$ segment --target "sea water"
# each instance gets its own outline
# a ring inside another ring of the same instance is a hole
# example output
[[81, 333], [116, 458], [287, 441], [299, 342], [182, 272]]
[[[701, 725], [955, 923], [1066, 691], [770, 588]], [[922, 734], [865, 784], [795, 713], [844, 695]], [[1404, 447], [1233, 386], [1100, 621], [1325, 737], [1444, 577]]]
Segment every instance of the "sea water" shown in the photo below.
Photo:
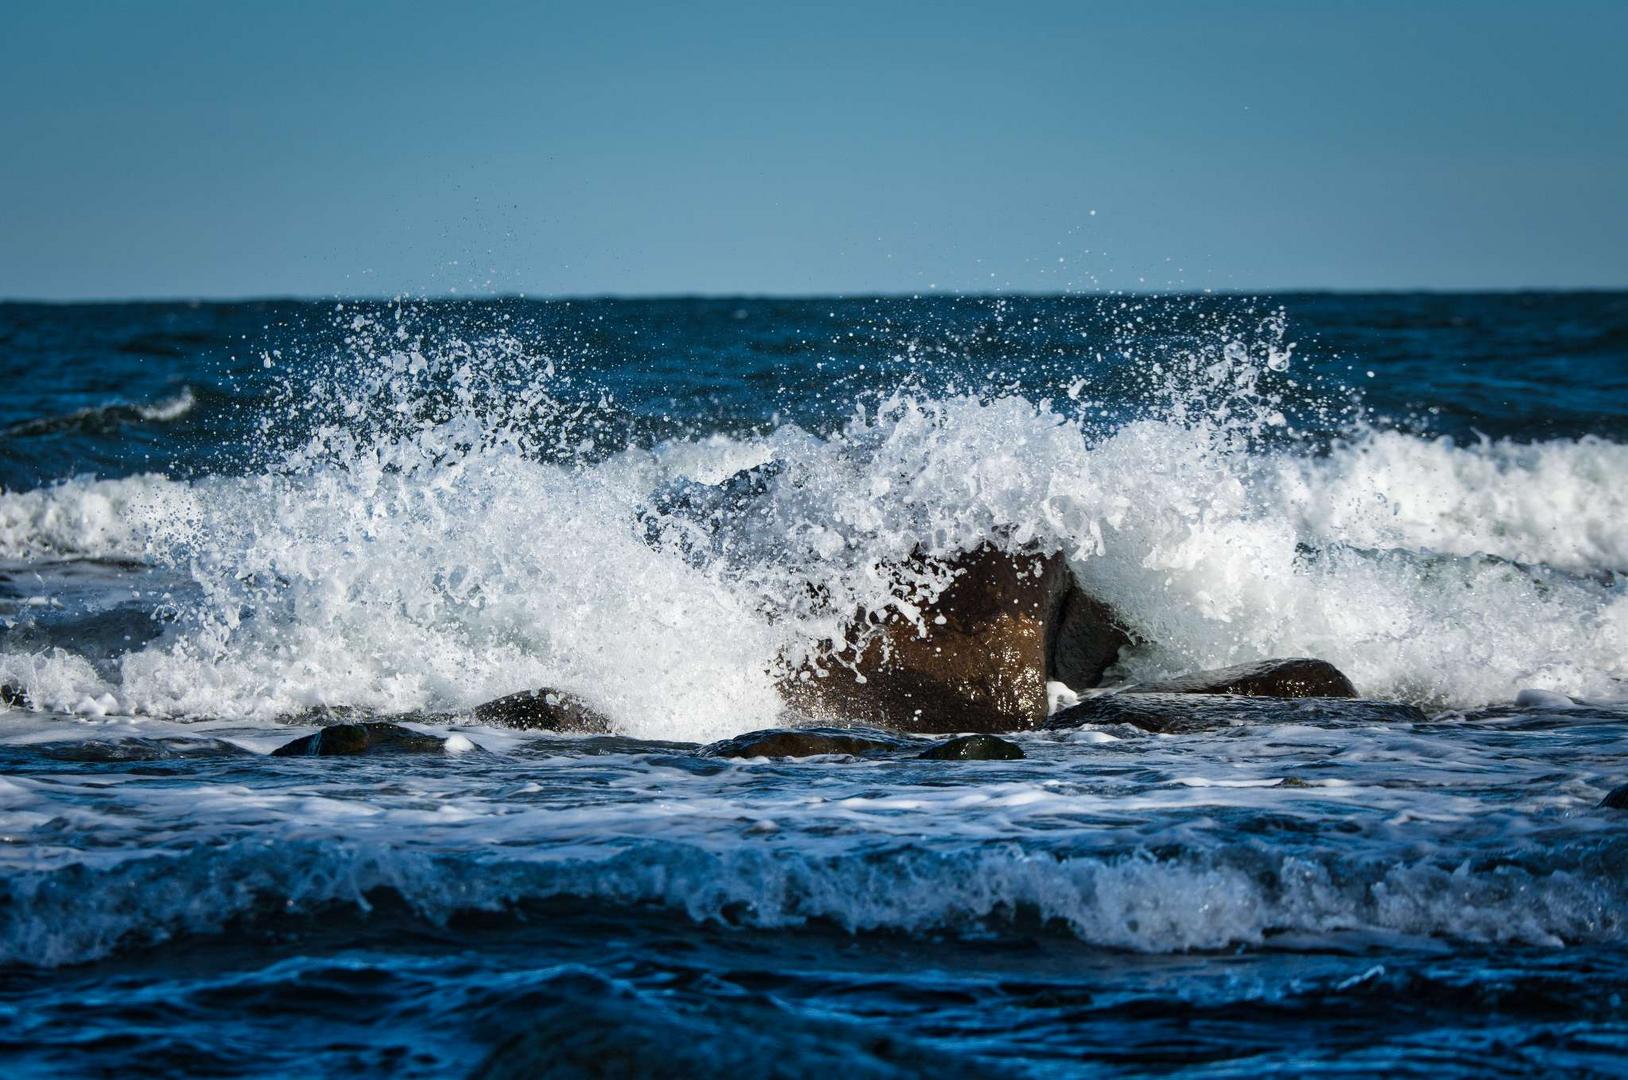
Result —
[[[1618, 1072], [1628, 1042], [1628, 814], [1596, 805], [1628, 772], [1628, 294], [496, 301], [0, 306], [0, 679], [27, 700], [0, 713], [0, 1050], [9, 1073], [465, 1075], [479, 1068], [1047, 1076], [1093, 1072]], [[1110, 675], [1119, 682], [1290, 654], [1331, 660], [1368, 696], [1419, 706], [1424, 724], [1286, 707], [1269, 723], [1168, 737], [1112, 725], [1016, 736], [1024, 761], [724, 761], [696, 756], [697, 744], [785, 722], [775, 681], [847, 632], [855, 609], [919, 622], [941, 582], [910, 555], [949, 556], [983, 545], [1058, 552], [1138, 638]], [[457, 735], [443, 754], [357, 759], [267, 757], [337, 708]], [[480, 701], [544, 685], [574, 694], [614, 721], [612, 736], [576, 737], [487, 729], [466, 715]]]

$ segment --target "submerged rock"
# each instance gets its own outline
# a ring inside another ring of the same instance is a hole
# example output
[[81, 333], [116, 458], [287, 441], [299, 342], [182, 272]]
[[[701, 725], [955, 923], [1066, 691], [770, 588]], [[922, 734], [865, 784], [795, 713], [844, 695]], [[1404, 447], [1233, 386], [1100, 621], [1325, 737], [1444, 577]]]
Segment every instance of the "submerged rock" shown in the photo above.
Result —
[[1016, 743], [988, 734], [973, 734], [952, 739], [934, 746], [918, 755], [920, 759], [939, 760], [1013, 760], [1025, 758], [1025, 753]]
[[697, 753], [704, 757], [730, 758], [782, 757], [789, 758], [829, 755], [864, 756], [895, 751], [906, 745], [904, 740], [885, 732], [860, 729], [822, 728], [802, 728], [798, 729], [767, 729], [748, 733], [702, 747]]
[[1607, 794], [1599, 804], [1601, 808], [1606, 808], [1622, 810], [1628, 810], [1628, 784], [1614, 789]]
[[1085, 725], [1126, 724], [1159, 734], [1185, 734], [1246, 725], [1294, 723], [1426, 723], [1427, 717], [1419, 709], [1405, 704], [1337, 697], [1285, 699], [1267, 697], [1201, 693], [1186, 694], [1121, 692], [1094, 696], [1051, 716], [1045, 726], [1049, 729], [1066, 729]]
[[588, 734], [608, 734], [613, 730], [609, 719], [572, 695], [546, 688], [520, 692], [482, 704], [473, 710], [473, 717], [478, 723], [523, 730], [539, 730]]
[[371, 754], [438, 753], [447, 748], [448, 739], [419, 732], [388, 722], [339, 723], [305, 737], [293, 741], [272, 751], [272, 756], [341, 756]]
[[1323, 697], [1336, 698], [1357, 698], [1357, 692], [1350, 680], [1334, 666], [1324, 661], [1310, 658], [1287, 658], [1258, 661], [1215, 670], [1187, 674], [1168, 679], [1130, 685], [1124, 689], [1124, 693], [1217, 694], [1287, 698]]
[[188, 759], [252, 756], [252, 752], [220, 738], [184, 737], [132, 737], [43, 744], [38, 750], [42, 755], [56, 760], [87, 763], [114, 763]]
[[1056, 666], [1059, 680], [1078, 686], [1093, 686], [1127, 639], [1105, 608], [1080, 592], [1062, 555], [1008, 554], [987, 544], [950, 562], [956, 578], [923, 613], [924, 630], [896, 616], [881, 624], [880, 640], [870, 641], [849, 667], [835, 662], [797, 672], [780, 687], [790, 705], [815, 717], [919, 733], [1021, 730], [1040, 726], [1047, 714], [1046, 681]]

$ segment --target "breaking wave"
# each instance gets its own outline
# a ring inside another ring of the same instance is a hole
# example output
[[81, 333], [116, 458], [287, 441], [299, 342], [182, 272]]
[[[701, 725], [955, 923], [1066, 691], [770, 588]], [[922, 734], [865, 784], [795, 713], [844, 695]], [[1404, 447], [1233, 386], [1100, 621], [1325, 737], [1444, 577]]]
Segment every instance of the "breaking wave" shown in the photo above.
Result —
[[1321, 655], [1347, 671], [1365, 694], [1457, 707], [1509, 700], [1524, 687], [1615, 699], [1628, 677], [1626, 446], [1600, 439], [1457, 444], [1356, 425], [1332, 445], [1297, 439], [1282, 409], [1295, 384], [1282, 326], [1195, 346], [1180, 365], [1162, 359], [1146, 410], [1104, 426], [1093, 414], [1087, 381], [1069, 378], [1052, 398], [905, 381], [890, 392], [855, 396], [846, 419], [818, 432], [788, 421], [758, 430], [643, 441], [620, 434], [617, 403], [512, 336], [437, 341], [358, 317], [350, 345], [354, 369], [314, 382], [291, 380], [282, 406], [265, 417], [263, 459], [240, 477], [73, 479], [48, 488], [0, 495], [0, 558], [133, 558], [182, 570], [192, 585], [166, 604], [167, 630], [153, 642], [98, 666], [70, 654], [0, 654], [0, 677], [23, 683], [45, 708], [264, 719], [319, 704], [355, 704], [385, 711], [456, 707], [542, 684], [578, 693], [638, 736], [708, 740], [774, 721], [776, 666], [841, 630], [846, 611], [890, 609], [909, 619], [943, 582], [894, 568], [914, 552], [945, 556], [986, 543], [1064, 551], [1085, 586], [1111, 604], [1146, 643], [1123, 657], [1121, 674], [1139, 677], [1276, 655]]
[[943, 933], [979, 937], [1047, 928], [1102, 947], [1161, 953], [1260, 945], [1282, 935], [1343, 933], [1550, 946], [1619, 938], [1624, 931], [1622, 878], [1553, 868], [1543, 869], [1380, 859], [1360, 863], [1319, 854], [1252, 853], [1248, 848], [1182, 857], [1057, 855], [1003, 843], [956, 851], [911, 847], [832, 854], [749, 845], [723, 850], [654, 842], [586, 857], [490, 857], [417, 851], [384, 844], [246, 840], [170, 854], [129, 854], [6, 875], [0, 919], [0, 964], [54, 966], [93, 960], [122, 949], [343, 907], [363, 915], [389, 896], [433, 926], [474, 911], [523, 918], [538, 905], [561, 900], [589, 901], [600, 907], [669, 909], [698, 922], [768, 928], [827, 923], [849, 932]]

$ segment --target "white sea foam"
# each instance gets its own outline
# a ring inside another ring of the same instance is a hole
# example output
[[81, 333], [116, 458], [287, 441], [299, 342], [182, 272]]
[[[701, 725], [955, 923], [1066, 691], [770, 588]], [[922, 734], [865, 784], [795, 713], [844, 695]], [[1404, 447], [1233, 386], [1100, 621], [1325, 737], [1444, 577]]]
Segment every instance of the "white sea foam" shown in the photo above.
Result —
[[142, 419], [159, 422], [169, 422], [181, 418], [191, 411], [196, 404], [196, 398], [190, 387], [183, 387], [180, 392], [172, 397], [146, 405], [136, 407], [136, 411]]
[[229, 482], [180, 483], [149, 474], [113, 480], [78, 478], [26, 492], [0, 493], [0, 559], [75, 558], [145, 558], [155, 555], [155, 545], [166, 547], [187, 534], [213, 489]]
[[[507, 339], [435, 350], [372, 341], [359, 373], [309, 391], [336, 418], [256, 476], [178, 482], [147, 476], [0, 494], [0, 557], [138, 557], [186, 569], [199, 588], [161, 639], [121, 658], [111, 683], [68, 654], [0, 656], [0, 670], [48, 707], [82, 712], [87, 702], [147, 714], [267, 717], [317, 704], [356, 704], [383, 710], [462, 707], [522, 688], [549, 685], [581, 695], [634, 734], [702, 740], [774, 722], [776, 659], [814, 646], [860, 607], [916, 618], [944, 576], [888, 570], [915, 552], [946, 556], [986, 543], [1064, 551], [1079, 577], [1149, 643], [1124, 657], [1124, 673], [1138, 677], [1275, 655], [1320, 655], [1343, 667], [1366, 694], [1464, 706], [1511, 699], [1522, 688], [1616, 699], [1628, 677], [1628, 592], [1600, 574], [1628, 567], [1628, 499], [1616, 479], [1628, 470], [1628, 447], [1596, 439], [1460, 446], [1382, 431], [1318, 454], [1260, 450], [1253, 437], [1282, 422], [1265, 391], [1287, 354], [1228, 345], [1181, 375], [1232, 396], [1209, 414], [1178, 392], [1160, 414], [1094, 437], [1058, 407], [1013, 396], [925, 395], [902, 389], [886, 399], [858, 401], [848, 422], [822, 438], [790, 424], [751, 438], [716, 435], [582, 458], [599, 437], [592, 413], [555, 396], [556, 371]], [[748, 488], [728, 494], [715, 485], [768, 462]], [[535, 372], [499, 395], [493, 370]], [[452, 403], [424, 413], [427, 386], [450, 391]]]

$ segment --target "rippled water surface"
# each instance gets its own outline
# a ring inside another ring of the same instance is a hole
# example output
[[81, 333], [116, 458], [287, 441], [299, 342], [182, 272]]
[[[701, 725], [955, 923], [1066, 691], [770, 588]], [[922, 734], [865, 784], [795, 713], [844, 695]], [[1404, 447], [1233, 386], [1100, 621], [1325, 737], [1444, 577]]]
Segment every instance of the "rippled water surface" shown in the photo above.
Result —
[[[1628, 494], [1628, 296], [1592, 295], [493, 303], [454, 305], [0, 306], [0, 680], [27, 702], [0, 710], [0, 1053], [10, 1074], [459, 1076], [597, 1072], [1052, 1076], [1084, 1073], [1619, 1074], [1628, 1044], [1628, 816], [1597, 804], [1628, 777]], [[881, 609], [932, 584], [880, 571], [919, 550], [947, 557], [985, 543], [1057, 550], [1139, 637], [1112, 677], [1138, 679], [1276, 655], [1325, 656], [1371, 697], [1418, 706], [1417, 721], [1325, 701], [1267, 706], [1249, 723], [1171, 736], [1115, 724], [1016, 735], [1024, 760], [973, 762], [881, 757], [737, 761], [698, 756], [700, 743], [783, 722], [775, 665], [812, 654], [855, 607]], [[458, 736], [447, 753], [359, 758], [268, 757], [336, 706]], [[537, 685], [576, 693], [615, 722], [612, 737], [524, 734], [465, 722], [478, 702]]]

